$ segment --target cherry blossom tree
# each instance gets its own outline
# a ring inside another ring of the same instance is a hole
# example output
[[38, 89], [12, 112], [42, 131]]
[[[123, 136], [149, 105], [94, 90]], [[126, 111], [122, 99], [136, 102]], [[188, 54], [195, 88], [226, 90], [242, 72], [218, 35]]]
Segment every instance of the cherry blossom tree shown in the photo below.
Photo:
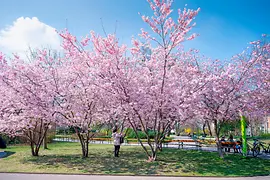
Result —
[[269, 114], [269, 96], [269, 43], [266, 41], [256, 41], [252, 42], [252, 46], [242, 53], [236, 56], [234, 56], [231, 63], [223, 65], [218, 61], [213, 62], [211, 66], [207, 65], [204, 72], [207, 74], [206, 85], [198, 105], [200, 113], [204, 119], [213, 123], [215, 134], [217, 138], [217, 146], [220, 156], [223, 157], [219, 140], [220, 132], [223, 125], [226, 121], [235, 120], [239, 119], [239, 112], [243, 113], [247, 116], [251, 116], [260, 117]]
[[[66, 42], [64, 46], [72, 56], [79, 58], [88, 66], [89, 72], [93, 77], [94, 81], [92, 83], [101, 90], [108, 100], [110, 98], [110, 111], [128, 122], [135, 132], [141, 145], [146, 153], [150, 161], [156, 160], [158, 147], [162, 142], [167, 132], [176, 119], [185, 119], [193, 114], [191, 107], [194, 97], [203, 86], [202, 79], [192, 51], [184, 52], [181, 43], [185, 41], [195, 38], [196, 34], [188, 35], [190, 30], [195, 24], [190, 23], [198, 13], [199, 9], [195, 11], [186, 9], [179, 11], [177, 21], [168, 16], [172, 13], [171, 7], [172, 1], [156, 1], [148, 1], [154, 13], [154, 17], [150, 18], [142, 15], [142, 19], [153, 29], [153, 35], [143, 30], [140, 35], [141, 41], [133, 39], [133, 46], [131, 50], [132, 57], [126, 57], [127, 47], [119, 44], [115, 35], [109, 35], [103, 38], [91, 31], [91, 38], [86, 38], [80, 42], [73, 36], [67, 32], [61, 35]], [[143, 130], [147, 137], [147, 144], [150, 148], [149, 152], [146, 147], [142, 142], [137, 133], [139, 129]], [[155, 132], [155, 139], [150, 139], [148, 132], [149, 128]], [[93, 51], [85, 51], [83, 47], [87, 46], [90, 40]], [[150, 53], [146, 53], [141, 49], [148, 49]]]
[[88, 149], [89, 139], [94, 135], [91, 131], [91, 126], [98, 122], [102, 122], [103, 118], [101, 113], [105, 114], [106, 112], [103, 107], [105, 103], [102, 99], [99, 89], [94, 86], [91, 82], [91, 77], [87, 76], [88, 71], [80, 68], [83, 68], [80, 63], [77, 64], [73, 61], [70, 58], [68, 64], [64, 69], [59, 70], [60, 82], [57, 87], [59, 96], [57, 101], [58, 105], [58, 110], [56, 116], [62, 119], [61, 124], [70, 126], [74, 128], [77, 135], [80, 141], [82, 149], [82, 157], [88, 157]]
[[[63, 40], [63, 56], [57, 58], [45, 49], [37, 51], [28, 62], [15, 55], [7, 61], [4, 55], [0, 53], [0, 126], [0, 131], [13, 135], [23, 135], [29, 139], [33, 155], [37, 157], [41, 143], [45, 136], [46, 132], [52, 123], [74, 127], [81, 144], [83, 157], [88, 157], [88, 151], [89, 138], [92, 137], [91, 127], [97, 123], [111, 122], [118, 119], [121, 124], [131, 126], [150, 162], [157, 159], [158, 150], [168, 132], [175, 123], [183, 124], [192, 123], [198, 118], [214, 124], [214, 130], [217, 137], [217, 145], [220, 155], [222, 156], [219, 140], [220, 130], [224, 122], [238, 118], [239, 111], [250, 117], [260, 117], [269, 113], [269, 81], [269, 56], [270, 46], [265, 35], [265, 40], [252, 42], [250, 48], [233, 58], [230, 64], [221, 64], [218, 60], [209, 64], [200, 62], [201, 57], [196, 49], [184, 50], [183, 42], [194, 39], [198, 34], [191, 34], [191, 30], [195, 25], [194, 20], [200, 9], [194, 10], [186, 9], [178, 10], [178, 16], [175, 20], [170, 16], [173, 11], [171, 8], [172, 0], [147, 0], [154, 14], [152, 17], [142, 16], [143, 21], [151, 28], [151, 32], [142, 29], [138, 37], [132, 39], [132, 48], [120, 44], [115, 34], [110, 34], [103, 37], [91, 31], [89, 36], [78, 39], [66, 30], [59, 33]], [[147, 135], [147, 145], [143, 143], [138, 134], [139, 129]], [[149, 130], [154, 131], [154, 139], [150, 139]]]
[[51, 76], [54, 71], [55, 60], [45, 49], [37, 52], [36, 56], [31, 59], [31, 62], [21, 59], [16, 55], [8, 60], [9, 64], [2, 57], [1, 70], [0, 82], [1, 86], [0, 90], [1, 96], [1, 106], [0, 131], [9, 135], [16, 136], [23, 136], [29, 141], [31, 148], [32, 156], [38, 156], [39, 150], [46, 133], [51, 125], [55, 120], [53, 116], [54, 112], [54, 92], [51, 88], [52, 80]]
[[[171, 7], [172, 1], [148, 1], [151, 7], [154, 12], [154, 16], [150, 18], [142, 15], [142, 19], [150, 26], [153, 31], [152, 35], [142, 29], [141, 37], [142, 41], [133, 39], [133, 47], [131, 51], [135, 60], [146, 59], [141, 65], [137, 71], [139, 73], [137, 78], [140, 94], [129, 100], [129, 115], [130, 113], [129, 121], [134, 130], [139, 125], [147, 135], [148, 141], [151, 150], [149, 154], [144, 146], [144, 149], [148, 156], [150, 161], [156, 159], [158, 146], [161, 144], [168, 130], [170, 130], [175, 121], [182, 121], [186, 120], [194, 115], [191, 107], [196, 94], [203, 86], [200, 76], [200, 72], [196, 64], [197, 59], [193, 55], [193, 51], [184, 52], [182, 48], [182, 42], [195, 38], [197, 34], [187, 35], [195, 24], [190, 24], [197, 14], [199, 10], [186, 10], [186, 8], [182, 11], [178, 9], [178, 17], [176, 22], [170, 16], [172, 11]], [[151, 50], [151, 58], [146, 58], [144, 53], [139, 50], [142, 47], [148, 46]], [[147, 132], [148, 128], [156, 132], [154, 142], [149, 138]], [[144, 98], [144, 101], [139, 100]]]

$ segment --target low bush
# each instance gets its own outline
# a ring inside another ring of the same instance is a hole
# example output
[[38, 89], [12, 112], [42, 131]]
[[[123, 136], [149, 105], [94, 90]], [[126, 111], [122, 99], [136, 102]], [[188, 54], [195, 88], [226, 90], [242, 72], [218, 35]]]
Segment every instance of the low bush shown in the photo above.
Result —
[[262, 139], [270, 139], [270, 133], [265, 133], [260, 136]]
[[[128, 129], [127, 132], [126, 137], [128, 138], [132, 138], [137, 139], [136, 133], [135, 133], [133, 129]], [[140, 139], [147, 139], [147, 135], [142, 131], [137, 131], [137, 133]], [[155, 131], [151, 130], [148, 130], [148, 134], [150, 138], [150, 139], [154, 139], [155, 135]]]
[[5, 135], [0, 135], [7, 145], [23, 144], [27, 143], [27, 139], [22, 137], [17, 136], [13, 137], [12, 137]]

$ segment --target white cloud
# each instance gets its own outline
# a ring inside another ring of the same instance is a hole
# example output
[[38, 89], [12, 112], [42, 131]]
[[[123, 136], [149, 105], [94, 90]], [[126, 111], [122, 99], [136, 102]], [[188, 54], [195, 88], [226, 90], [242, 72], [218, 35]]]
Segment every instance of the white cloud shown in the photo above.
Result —
[[54, 28], [44, 23], [39, 21], [36, 17], [31, 18], [27, 17], [21, 17], [14, 21], [12, 25], [7, 27], [7, 28], [0, 30], [0, 51], [8, 54], [15, 53], [21, 56], [25, 56], [27, 49], [28, 51], [30, 46], [32, 49], [45, 47], [49, 47], [53, 49], [60, 50], [60, 39]]

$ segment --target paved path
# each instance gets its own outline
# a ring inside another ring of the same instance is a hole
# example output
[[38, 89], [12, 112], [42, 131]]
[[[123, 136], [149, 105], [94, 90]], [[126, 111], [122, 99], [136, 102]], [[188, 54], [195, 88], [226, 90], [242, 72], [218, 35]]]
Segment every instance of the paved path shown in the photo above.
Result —
[[[185, 143], [185, 144], [183, 147], [183, 149], [189, 150], [200, 150], [205, 151], [216, 152], [217, 150], [216, 146], [203, 146], [199, 149], [195, 146], [194, 147], [195, 143], [190, 142], [189, 143]], [[58, 139], [60, 138], [56, 138], [53, 140], [58, 141], [62, 141], [75, 142], [79, 142], [79, 140], [66, 138], [62, 139], [64, 138]], [[183, 140], [192, 139], [191, 137], [187, 136], [173, 136], [172, 134], [173, 139], [179, 139]], [[112, 144], [112, 142], [102, 141], [90, 141], [90, 143], [97, 144]], [[263, 159], [267, 159], [270, 160], [270, 153], [267, 154], [263, 153], [263, 154], [256, 156]], [[169, 144], [164, 147], [173, 148], [177, 148], [180, 146], [173, 143], [167, 143]], [[128, 146], [139, 146], [141, 145], [136, 143], [132, 144], [124, 143], [121, 145]], [[251, 157], [252, 157], [252, 154], [248, 155]], [[230, 153], [228, 154], [234, 154], [232, 153], [234, 152]], [[144, 145], [148, 146], [147, 144]]]
[[0, 173], [0, 180], [235, 180], [269, 180], [270, 176], [262, 177], [264, 176], [258, 177], [244, 177], [236, 178], [238, 177], [226, 178], [222, 178], [202, 177], [171, 177], [141, 176], [105, 176], [85, 175], [62, 175], [42, 174], [22, 174]]
[[[200, 150], [213, 152], [217, 152], [217, 147], [215, 146], [202, 146], [200, 149]], [[263, 153], [257, 156], [258, 157], [264, 159], [266, 159], [270, 160], [270, 153]], [[191, 137], [187, 136], [171, 136], [175, 139], [192, 139]], [[197, 150], [197, 148], [193, 146], [190, 146], [186, 145], [183, 148], [183, 149], [192, 150], [190, 149]], [[177, 148], [174, 146], [168, 146], [171, 148]], [[248, 156], [253, 157], [251, 152]], [[229, 152], [231, 153], [227, 153], [230, 154], [234, 154], [233, 152]], [[232, 148], [231, 151], [233, 151]]]

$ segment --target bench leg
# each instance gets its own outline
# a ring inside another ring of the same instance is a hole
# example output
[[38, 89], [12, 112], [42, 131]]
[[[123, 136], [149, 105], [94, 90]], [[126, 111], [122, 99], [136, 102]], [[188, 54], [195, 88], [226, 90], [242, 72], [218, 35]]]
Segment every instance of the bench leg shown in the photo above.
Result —
[[202, 147], [200, 143], [198, 143], [197, 147], [198, 145], [198, 150], [202, 150]]

